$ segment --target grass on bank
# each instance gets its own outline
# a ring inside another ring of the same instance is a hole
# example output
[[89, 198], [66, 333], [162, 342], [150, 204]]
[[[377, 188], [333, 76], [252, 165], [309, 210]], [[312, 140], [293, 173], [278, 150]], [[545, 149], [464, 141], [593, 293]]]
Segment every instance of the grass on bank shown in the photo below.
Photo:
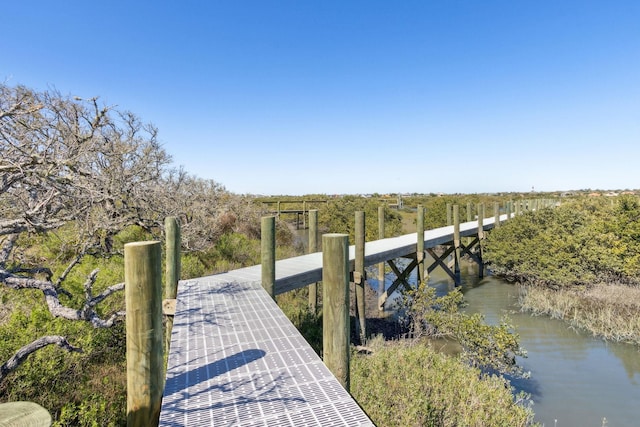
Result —
[[640, 287], [599, 283], [591, 286], [571, 287], [555, 290], [538, 286], [522, 286], [519, 302], [522, 309], [537, 315], [545, 315], [565, 321], [575, 327], [584, 329], [599, 337], [618, 342], [623, 342], [640, 345]]

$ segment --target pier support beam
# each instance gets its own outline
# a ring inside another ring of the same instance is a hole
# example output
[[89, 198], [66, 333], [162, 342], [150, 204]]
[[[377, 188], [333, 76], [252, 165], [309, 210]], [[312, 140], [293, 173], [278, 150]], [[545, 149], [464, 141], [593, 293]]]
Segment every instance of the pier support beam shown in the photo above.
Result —
[[455, 285], [458, 286], [461, 284], [460, 259], [461, 253], [460, 224], [459, 211], [459, 206], [454, 204], [453, 209], [454, 240], [453, 242], [454, 250], [454, 265]]
[[[378, 296], [381, 296], [385, 291], [385, 262], [378, 263]], [[385, 239], [385, 210], [384, 206], [378, 206], [378, 227], [379, 239]], [[378, 307], [380, 311], [384, 311], [384, 304]]]
[[424, 236], [425, 232], [424, 227], [424, 222], [425, 210], [422, 205], [418, 205], [417, 210], [417, 217], [416, 221], [417, 227], [417, 243], [416, 252], [417, 274], [417, 283], [420, 284], [425, 281], [425, 249]]
[[[177, 295], [177, 286], [181, 273], [181, 265], [180, 261], [181, 247], [180, 226], [178, 218], [174, 217], [167, 217], [165, 220], [165, 281], [164, 298], [167, 300], [175, 300]], [[170, 347], [171, 335], [173, 324], [173, 315], [166, 316], [165, 345], [165, 351], [168, 352]]]
[[357, 211], [355, 214], [355, 258], [354, 281], [356, 304], [355, 303], [356, 313], [356, 334], [360, 339], [360, 343], [364, 343], [366, 338], [366, 323], [365, 290], [366, 282], [364, 262], [365, 250], [365, 211]]
[[275, 300], [275, 290], [274, 286], [275, 280], [275, 216], [269, 216], [267, 217], [263, 217], [261, 221], [261, 279], [263, 287], [271, 297]]
[[162, 325], [162, 279], [161, 262], [162, 254], [161, 243], [157, 241], [126, 243], [124, 247], [125, 277], [126, 324], [127, 394], [127, 426], [132, 427], [158, 425], [162, 397], [164, 386], [163, 332]]
[[478, 267], [479, 274], [479, 278], [484, 278], [484, 266], [482, 252], [482, 242], [484, 239], [484, 226], [483, 222], [485, 213], [485, 207], [483, 203], [478, 203], [478, 229], [477, 233], [478, 237], [478, 249], [476, 255], [478, 260], [479, 268]]
[[[318, 210], [309, 210], [309, 235], [308, 253], [314, 253], [319, 251], [318, 226]], [[316, 313], [318, 302], [318, 283], [314, 282], [308, 286], [309, 298], [309, 308], [312, 313]]]
[[349, 391], [350, 384], [349, 373], [349, 360], [350, 356], [349, 341], [349, 271], [348, 234], [326, 234], [322, 236], [323, 260], [322, 280], [323, 284], [323, 361], [345, 389]]

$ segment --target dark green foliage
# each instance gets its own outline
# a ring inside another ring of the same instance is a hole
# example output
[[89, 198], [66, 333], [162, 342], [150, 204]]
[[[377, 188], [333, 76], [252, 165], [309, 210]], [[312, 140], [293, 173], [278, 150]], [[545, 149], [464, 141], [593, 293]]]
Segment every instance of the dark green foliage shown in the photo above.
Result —
[[[348, 234], [351, 243], [355, 238], [355, 211], [365, 211], [365, 236], [366, 242], [379, 239], [378, 230], [378, 207], [382, 205], [378, 200], [353, 196], [345, 196], [343, 198], [332, 200], [326, 208], [319, 210], [319, 227], [327, 232]], [[390, 237], [400, 235], [402, 230], [402, 217], [398, 212], [385, 206], [385, 237]]]
[[398, 343], [375, 349], [371, 355], [353, 355], [351, 361], [351, 393], [376, 425], [388, 427], [435, 426], [441, 427], [468, 426], [488, 427], [495, 426], [514, 427], [530, 425], [533, 415], [531, 408], [514, 403], [509, 384], [501, 377], [484, 375], [478, 369], [466, 366], [457, 359], [440, 354], [423, 345], [408, 346]]
[[508, 222], [502, 227], [491, 232], [485, 242], [485, 258], [494, 272], [522, 281], [557, 286], [584, 284], [599, 281], [637, 283], [640, 270], [640, 206], [637, 198], [633, 196], [622, 196], [613, 202], [607, 199], [579, 199], [563, 203], [560, 207], [526, 213]]
[[452, 339], [461, 345], [462, 351], [461, 358], [471, 365], [489, 371], [494, 371], [502, 374], [523, 375], [522, 368], [515, 363], [515, 356], [526, 356], [526, 352], [520, 347], [518, 335], [513, 332], [513, 327], [505, 316], [498, 325], [489, 325], [485, 323], [482, 315], [476, 313], [471, 315], [461, 312], [459, 308], [463, 301], [463, 294], [457, 288], [442, 297], [436, 296], [435, 290], [422, 283], [413, 290], [405, 292], [403, 296], [403, 308], [406, 320], [410, 329], [415, 337], [442, 337]]

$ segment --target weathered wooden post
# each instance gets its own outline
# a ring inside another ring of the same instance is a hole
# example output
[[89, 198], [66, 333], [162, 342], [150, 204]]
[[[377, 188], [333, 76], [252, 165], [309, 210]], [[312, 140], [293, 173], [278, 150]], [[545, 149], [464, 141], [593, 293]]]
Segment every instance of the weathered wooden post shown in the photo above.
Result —
[[494, 202], [494, 226], [495, 228], [499, 228], [500, 226], [500, 213], [499, 202]]
[[127, 426], [156, 426], [158, 422], [164, 385], [162, 315], [162, 273], [161, 260], [162, 254], [161, 243], [157, 241], [126, 243], [124, 247], [125, 279], [126, 322], [127, 395]]
[[[378, 296], [382, 296], [385, 291], [385, 262], [378, 263]], [[385, 210], [384, 206], [378, 206], [378, 223], [379, 239], [385, 239], [385, 216], [384, 214]], [[378, 307], [380, 311], [384, 311], [384, 305]]]
[[446, 221], [447, 221], [446, 225], [449, 226], [453, 224], [452, 219], [452, 204], [450, 203], [446, 203]]
[[354, 276], [356, 319], [356, 333], [359, 338], [361, 343], [364, 343], [366, 338], [366, 323], [365, 278], [364, 258], [365, 254], [365, 211], [355, 211], [355, 255]]
[[323, 360], [325, 364], [347, 391], [349, 391], [349, 358], [350, 354], [349, 345], [350, 328], [349, 323], [349, 273], [348, 234], [325, 234], [322, 236], [323, 262], [322, 278], [323, 284]]
[[[308, 253], [314, 253], [319, 250], [318, 245], [318, 210], [309, 210], [309, 240]], [[309, 294], [309, 309], [315, 314], [317, 310], [318, 296], [318, 285], [315, 281], [314, 283], [310, 284], [308, 288]]]
[[416, 250], [417, 272], [417, 283], [420, 284], [424, 282], [425, 278], [425, 261], [424, 263], [425, 256], [424, 233], [424, 222], [425, 210], [422, 205], [418, 205], [417, 210], [417, 216], [416, 220], [417, 230], [417, 245]]
[[165, 287], [164, 292], [165, 304], [174, 310], [169, 309], [166, 317], [165, 344], [165, 352], [168, 353], [170, 345], [173, 322], [173, 316], [171, 312], [175, 313], [175, 301], [177, 294], [177, 286], [181, 273], [181, 265], [180, 261], [181, 251], [181, 241], [180, 226], [178, 218], [174, 217], [167, 217], [165, 220]]
[[460, 226], [459, 211], [459, 207], [457, 204], [453, 206], [453, 214], [454, 236], [454, 267], [455, 285], [458, 286], [461, 284], [461, 278], [460, 263], [461, 253]]
[[261, 224], [261, 278], [263, 287], [271, 297], [275, 300], [275, 291], [274, 287], [275, 279], [275, 216], [269, 216], [267, 217], [262, 217]]
[[518, 216], [521, 214], [521, 201], [516, 201], [515, 204], [515, 215]]
[[479, 240], [478, 245], [478, 250], [477, 255], [479, 263], [479, 277], [482, 278], [484, 277], [484, 266], [482, 254], [482, 242], [484, 239], [484, 231], [483, 226], [484, 228], [483, 221], [485, 212], [483, 203], [479, 203], [478, 206], [478, 232], [477, 230]]
[[302, 206], [303, 229], [305, 229], [307, 228], [306, 221], [306, 202], [307, 201], [303, 200]]

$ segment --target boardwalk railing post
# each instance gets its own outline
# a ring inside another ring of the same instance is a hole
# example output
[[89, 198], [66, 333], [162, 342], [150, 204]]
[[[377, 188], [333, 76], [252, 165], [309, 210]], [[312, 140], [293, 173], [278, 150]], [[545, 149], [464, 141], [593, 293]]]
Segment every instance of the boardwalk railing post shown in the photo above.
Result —
[[275, 216], [269, 216], [267, 217], [262, 217], [261, 224], [261, 278], [263, 287], [271, 297], [275, 300], [275, 291], [274, 287], [275, 279]]
[[[165, 246], [166, 250], [165, 259], [165, 289], [164, 298], [167, 300], [175, 300], [177, 293], [177, 286], [181, 273], [181, 265], [180, 261], [181, 247], [180, 226], [178, 218], [174, 217], [167, 217], [165, 220]], [[173, 315], [167, 315], [166, 319], [165, 344], [165, 353], [169, 351], [173, 321]]]
[[[470, 222], [473, 220], [472, 211], [472, 203], [470, 202], [467, 203], [466, 212], [466, 222]], [[467, 237], [466, 240], [466, 245], [472, 244], [471, 243], [473, 239], [472, 237]]]
[[[319, 250], [318, 245], [318, 210], [309, 210], [309, 240], [308, 253], [314, 253]], [[318, 297], [318, 286], [317, 281], [313, 283], [308, 286], [309, 296], [309, 308], [312, 313], [316, 313], [317, 309]]]
[[161, 243], [157, 241], [126, 243], [124, 247], [125, 277], [126, 326], [127, 393], [127, 426], [157, 426], [160, 412], [164, 383], [163, 337], [162, 330], [162, 298]]
[[[378, 263], [378, 296], [381, 296], [385, 291], [385, 262]], [[379, 239], [385, 239], [385, 218], [384, 213], [385, 209], [384, 206], [378, 206], [378, 225]], [[380, 311], [384, 311], [384, 305], [378, 307]]]
[[499, 202], [494, 202], [494, 227], [496, 228], [500, 227], [500, 213]]
[[460, 224], [459, 213], [459, 207], [457, 204], [453, 206], [453, 214], [454, 236], [454, 265], [455, 285], [457, 286], [461, 284], [460, 260], [461, 256]]
[[349, 338], [350, 334], [349, 321], [349, 271], [348, 234], [324, 234], [322, 238], [323, 260], [322, 279], [323, 283], [323, 359], [325, 364], [347, 391], [349, 391]]
[[425, 256], [424, 233], [424, 220], [425, 210], [422, 205], [418, 205], [417, 210], [416, 224], [417, 226], [417, 245], [416, 250], [417, 272], [417, 278], [418, 284], [424, 283], [425, 277]]
[[366, 282], [364, 262], [365, 250], [365, 211], [355, 211], [355, 258], [354, 275], [356, 319], [356, 334], [360, 339], [360, 343], [364, 343], [366, 338], [366, 315], [365, 288]]
[[478, 250], [477, 255], [479, 263], [479, 278], [484, 278], [484, 266], [482, 252], [482, 242], [484, 238], [484, 226], [483, 222], [485, 211], [483, 203], [478, 203], [478, 231], [477, 229], [478, 236]]

